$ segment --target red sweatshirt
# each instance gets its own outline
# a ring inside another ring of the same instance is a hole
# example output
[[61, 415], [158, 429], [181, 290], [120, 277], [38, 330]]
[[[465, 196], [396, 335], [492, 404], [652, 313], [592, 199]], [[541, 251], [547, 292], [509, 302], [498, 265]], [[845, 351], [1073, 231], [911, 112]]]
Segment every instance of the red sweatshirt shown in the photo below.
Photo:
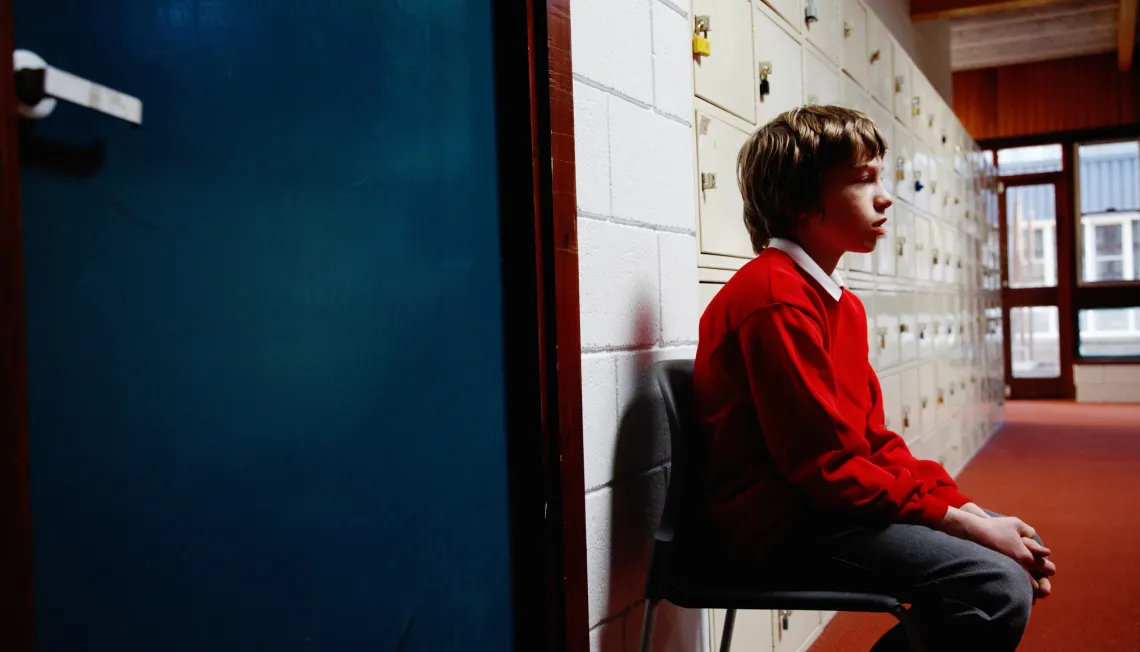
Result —
[[872, 520], [938, 525], [950, 505], [958, 508], [970, 500], [958, 492], [955, 482], [939, 464], [915, 459], [900, 436], [886, 429], [879, 382], [869, 362], [866, 314], [860, 299], [843, 288], [839, 276], [828, 276], [796, 243], [779, 239], [736, 273], [717, 294], [701, 318], [694, 381], [696, 408], [709, 447], [706, 474], [710, 523], [733, 549], [761, 555], [804, 518], [826, 518], [828, 512]]

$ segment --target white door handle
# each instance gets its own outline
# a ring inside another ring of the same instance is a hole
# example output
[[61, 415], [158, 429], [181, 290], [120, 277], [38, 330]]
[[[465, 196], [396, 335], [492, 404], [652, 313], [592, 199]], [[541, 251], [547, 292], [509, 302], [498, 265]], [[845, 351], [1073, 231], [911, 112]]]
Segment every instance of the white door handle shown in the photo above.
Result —
[[39, 55], [26, 50], [15, 50], [13, 54], [13, 68], [16, 73], [20, 115], [33, 119], [41, 119], [51, 114], [58, 99], [96, 110], [141, 126], [142, 120], [142, 104], [139, 99], [49, 66]]

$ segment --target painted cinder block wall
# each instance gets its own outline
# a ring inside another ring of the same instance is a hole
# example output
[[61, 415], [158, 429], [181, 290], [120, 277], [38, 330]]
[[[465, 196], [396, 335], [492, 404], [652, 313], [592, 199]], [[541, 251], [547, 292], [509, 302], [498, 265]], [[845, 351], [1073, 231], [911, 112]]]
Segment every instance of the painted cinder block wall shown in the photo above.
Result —
[[[575, 0], [571, 3], [577, 180], [583, 394], [583, 415], [591, 644], [593, 652], [635, 651], [643, 612], [641, 597], [651, 541], [665, 495], [669, 448], [660, 395], [647, 367], [655, 360], [694, 356], [699, 318], [691, 70], [689, 0]], [[699, 651], [705, 648], [704, 614], [665, 607], [659, 616], [657, 650]]]

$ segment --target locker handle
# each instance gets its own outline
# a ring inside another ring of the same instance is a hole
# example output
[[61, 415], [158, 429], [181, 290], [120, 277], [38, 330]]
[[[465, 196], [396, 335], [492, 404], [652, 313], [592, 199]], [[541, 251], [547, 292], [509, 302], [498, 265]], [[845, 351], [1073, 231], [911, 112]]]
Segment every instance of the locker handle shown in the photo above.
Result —
[[848, 21], [844, 21], [843, 26], [843, 34], [844, 38], [849, 38], [851, 34], [852, 29]]
[[928, 398], [926, 397], [922, 397], [921, 396], [920, 401], [921, 408], [925, 409], [927, 407], [928, 403]]
[[870, 55], [870, 63], [873, 64], [878, 61], [881, 56], [881, 49], [877, 49]]

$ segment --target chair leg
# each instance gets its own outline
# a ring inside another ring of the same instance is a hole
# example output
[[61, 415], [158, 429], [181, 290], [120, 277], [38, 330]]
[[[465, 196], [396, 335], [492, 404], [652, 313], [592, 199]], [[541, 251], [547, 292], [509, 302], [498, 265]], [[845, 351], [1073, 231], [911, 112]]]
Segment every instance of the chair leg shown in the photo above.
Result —
[[725, 612], [725, 621], [723, 633], [721, 639], [720, 652], [729, 652], [731, 647], [731, 641], [733, 634], [734, 624], [736, 613], [736, 609], [727, 609]]
[[891, 612], [900, 622], [906, 631], [910, 646], [911, 652], [925, 652], [925, 647], [922, 638], [920, 629], [913, 615], [904, 606], [900, 605]]
[[639, 652], [650, 652], [655, 621], [655, 617], [658, 604], [658, 600], [648, 600], [646, 604], [641, 635], [641, 640], [639, 648]]

